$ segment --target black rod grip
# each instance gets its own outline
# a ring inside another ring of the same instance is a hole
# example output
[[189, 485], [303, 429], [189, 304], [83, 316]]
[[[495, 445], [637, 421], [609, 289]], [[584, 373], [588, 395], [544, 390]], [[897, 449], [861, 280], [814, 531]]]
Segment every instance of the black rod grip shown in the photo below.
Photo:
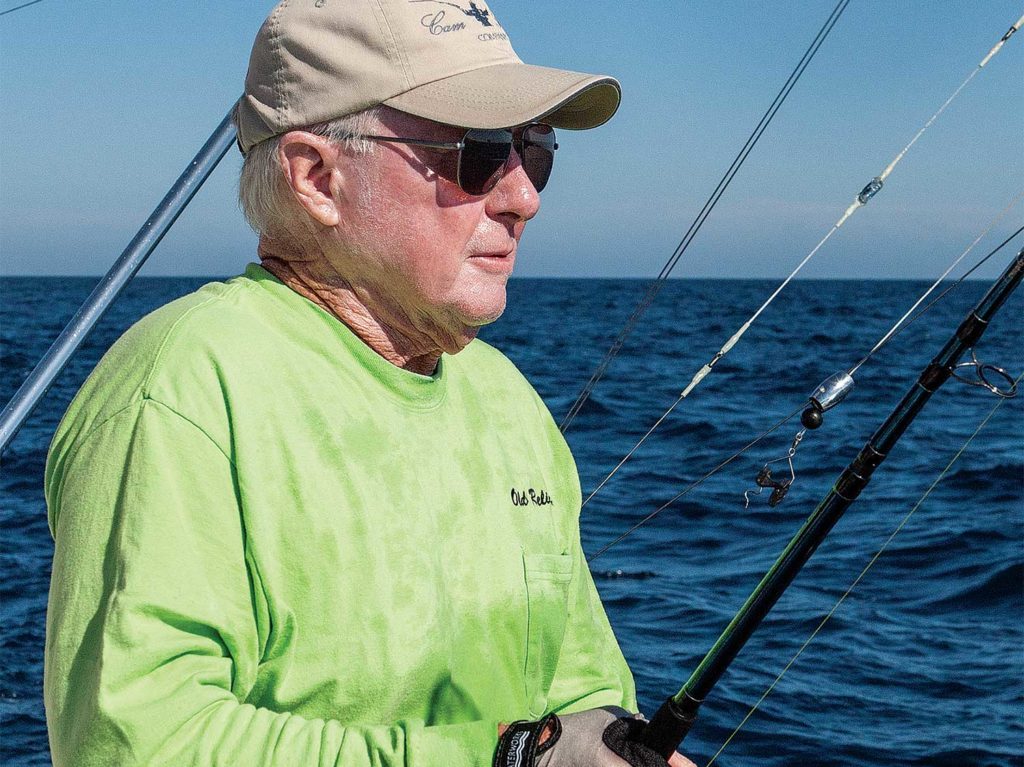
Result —
[[676, 750], [689, 731], [697, 717], [697, 712], [700, 702], [688, 697], [680, 704], [670, 697], [665, 701], [640, 733], [640, 743], [656, 752], [668, 760]]

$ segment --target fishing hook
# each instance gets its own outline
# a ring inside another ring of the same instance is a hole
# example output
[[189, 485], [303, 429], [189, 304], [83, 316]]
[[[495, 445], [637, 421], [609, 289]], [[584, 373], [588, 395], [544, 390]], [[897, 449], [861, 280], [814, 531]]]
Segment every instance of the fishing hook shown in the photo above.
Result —
[[[1003, 368], [992, 364], [980, 362], [977, 358], [976, 350], [973, 346], [970, 350], [971, 359], [960, 363], [955, 366], [951, 374], [955, 378], [962, 382], [972, 386], [978, 386], [986, 389], [1002, 399], [1007, 399], [1015, 397], [1017, 392], [1017, 381]], [[985, 372], [999, 377], [1009, 385], [1002, 389], [988, 379]], [[974, 377], [961, 375], [955, 372], [962, 368], [972, 368], [974, 373]]]
[[[749, 508], [750, 494], [760, 495], [763, 489], [772, 487], [772, 493], [769, 499], [769, 506], [774, 508], [784, 499], [795, 478], [795, 470], [793, 464], [793, 457], [807, 430], [802, 428], [796, 435], [787, 453], [784, 457], [767, 462], [758, 473], [755, 479], [758, 489], [744, 491], [745, 508]], [[790, 477], [781, 480], [773, 479], [770, 464], [784, 460], [787, 460], [790, 473]]]

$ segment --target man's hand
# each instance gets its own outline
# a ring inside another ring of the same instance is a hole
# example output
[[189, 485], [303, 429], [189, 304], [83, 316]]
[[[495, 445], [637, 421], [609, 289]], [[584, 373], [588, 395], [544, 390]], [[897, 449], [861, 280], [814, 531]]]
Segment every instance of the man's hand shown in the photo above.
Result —
[[629, 724], [619, 724], [619, 719], [642, 719], [642, 717], [616, 707], [607, 707], [561, 716], [551, 715], [537, 722], [522, 722], [499, 726], [499, 743], [493, 767], [665, 767], [697, 767], [694, 763], [677, 752], [667, 762], [658, 754], [638, 744], [631, 744], [625, 749], [618, 747]]

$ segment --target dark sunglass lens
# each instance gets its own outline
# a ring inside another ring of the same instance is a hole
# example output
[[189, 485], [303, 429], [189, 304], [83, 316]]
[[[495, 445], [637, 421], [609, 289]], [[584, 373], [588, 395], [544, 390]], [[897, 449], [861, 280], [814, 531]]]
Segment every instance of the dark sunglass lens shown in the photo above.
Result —
[[524, 129], [517, 147], [519, 151], [525, 172], [538, 192], [542, 191], [549, 180], [553, 164], [554, 152], [557, 147], [555, 140], [554, 129], [547, 125], [540, 124], [528, 126]]
[[471, 130], [465, 135], [459, 163], [458, 180], [460, 187], [469, 194], [478, 195], [487, 193], [500, 180], [509, 159], [512, 142], [512, 131], [500, 130]]

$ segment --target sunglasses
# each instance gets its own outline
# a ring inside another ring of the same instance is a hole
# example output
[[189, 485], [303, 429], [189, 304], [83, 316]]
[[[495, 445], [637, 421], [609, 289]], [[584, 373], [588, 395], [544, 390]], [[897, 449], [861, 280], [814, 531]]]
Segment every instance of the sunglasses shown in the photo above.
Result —
[[521, 127], [498, 129], [469, 129], [459, 142], [435, 142], [413, 138], [367, 135], [360, 137], [370, 140], [419, 146], [435, 149], [459, 151], [455, 180], [465, 193], [476, 196], [487, 194], [507, 172], [513, 146], [520, 158], [525, 172], [537, 192], [542, 191], [547, 183], [552, 169], [555, 151], [558, 147], [552, 126], [540, 123], [533, 123]]

